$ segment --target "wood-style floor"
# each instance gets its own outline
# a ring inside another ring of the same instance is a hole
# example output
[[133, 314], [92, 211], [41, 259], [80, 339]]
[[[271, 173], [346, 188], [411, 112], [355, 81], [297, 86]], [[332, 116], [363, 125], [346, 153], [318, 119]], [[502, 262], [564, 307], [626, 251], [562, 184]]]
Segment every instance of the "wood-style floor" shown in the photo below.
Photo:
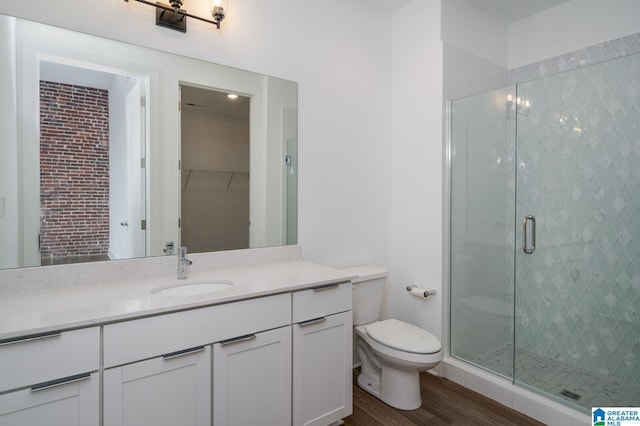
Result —
[[[506, 425], [511, 426], [544, 425], [535, 420], [455, 383], [447, 379], [438, 377], [428, 373], [421, 373], [422, 407], [416, 410], [406, 411], [395, 409], [383, 403], [359, 387], [354, 380], [353, 391], [353, 414], [343, 420], [346, 426], [442, 425]], [[354, 379], [357, 375], [357, 370], [354, 370]]]

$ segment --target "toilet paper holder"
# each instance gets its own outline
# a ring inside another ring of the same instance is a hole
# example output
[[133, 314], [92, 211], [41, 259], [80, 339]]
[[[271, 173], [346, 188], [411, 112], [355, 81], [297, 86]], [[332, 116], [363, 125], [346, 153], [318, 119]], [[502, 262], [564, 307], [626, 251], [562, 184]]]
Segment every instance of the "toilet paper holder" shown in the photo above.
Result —
[[407, 286], [406, 289], [409, 293], [413, 295], [418, 297], [422, 297], [426, 298], [431, 296], [435, 296], [438, 292], [435, 290], [427, 290], [420, 288], [415, 285], [411, 286]]

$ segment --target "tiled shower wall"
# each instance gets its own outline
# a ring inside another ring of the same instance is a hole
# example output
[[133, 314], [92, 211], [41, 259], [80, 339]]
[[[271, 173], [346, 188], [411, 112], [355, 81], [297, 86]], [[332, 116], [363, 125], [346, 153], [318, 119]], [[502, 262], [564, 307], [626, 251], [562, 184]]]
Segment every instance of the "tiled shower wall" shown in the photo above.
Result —
[[508, 84], [512, 85], [576, 69], [617, 58], [626, 56], [640, 52], [640, 33], [630, 35], [599, 44], [534, 63], [513, 69], [509, 71], [508, 80]]
[[[521, 217], [532, 213], [537, 218], [537, 249], [534, 255], [523, 255], [520, 238], [516, 243], [516, 346], [640, 385], [640, 54], [640, 33], [510, 71], [510, 81], [517, 84], [517, 97], [531, 101], [530, 111], [517, 115], [517, 222], [508, 225], [519, 228]], [[508, 276], [513, 272], [511, 257], [507, 262]], [[513, 198], [515, 188], [509, 185], [509, 196]], [[509, 282], [509, 292], [514, 293], [513, 283]]]
[[40, 163], [41, 211], [40, 248], [43, 259], [85, 256], [106, 256], [109, 248], [109, 124], [108, 91], [89, 87], [40, 81]]

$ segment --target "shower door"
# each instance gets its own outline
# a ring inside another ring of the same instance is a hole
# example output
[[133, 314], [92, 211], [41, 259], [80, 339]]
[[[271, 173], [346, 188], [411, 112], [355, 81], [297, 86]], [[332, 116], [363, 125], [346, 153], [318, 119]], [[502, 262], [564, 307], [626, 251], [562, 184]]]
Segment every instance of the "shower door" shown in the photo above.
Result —
[[516, 227], [515, 326], [514, 378], [517, 383], [540, 390], [557, 399], [582, 409], [597, 406], [639, 406], [640, 399], [640, 56], [633, 55], [519, 84], [517, 88]]

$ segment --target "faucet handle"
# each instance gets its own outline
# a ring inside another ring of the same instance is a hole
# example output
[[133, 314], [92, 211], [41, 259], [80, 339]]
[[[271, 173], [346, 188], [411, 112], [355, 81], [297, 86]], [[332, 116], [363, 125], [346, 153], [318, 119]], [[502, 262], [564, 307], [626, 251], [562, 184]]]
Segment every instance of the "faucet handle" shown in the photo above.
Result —
[[187, 278], [187, 266], [191, 265], [192, 261], [186, 257], [187, 251], [187, 247], [181, 246], [178, 251], [178, 274], [177, 278], [182, 280]]
[[192, 261], [186, 258], [187, 252], [187, 247], [183, 246], [179, 248], [179, 260], [180, 262], [185, 264], [190, 265], [192, 264]]
[[187, 252], [187, 247], [185, 246], [181, 246], [179, 249], [179, 258], [180, 262], [187, 265], [191, 265], [192, 263], [192, 261], [191, 260], [186, 258]]
[[168, 241], [165, 243], [165, 247], [163, 250], [166, 255], [173, 255], [174, 253], [174, 242], [172, 241]]

